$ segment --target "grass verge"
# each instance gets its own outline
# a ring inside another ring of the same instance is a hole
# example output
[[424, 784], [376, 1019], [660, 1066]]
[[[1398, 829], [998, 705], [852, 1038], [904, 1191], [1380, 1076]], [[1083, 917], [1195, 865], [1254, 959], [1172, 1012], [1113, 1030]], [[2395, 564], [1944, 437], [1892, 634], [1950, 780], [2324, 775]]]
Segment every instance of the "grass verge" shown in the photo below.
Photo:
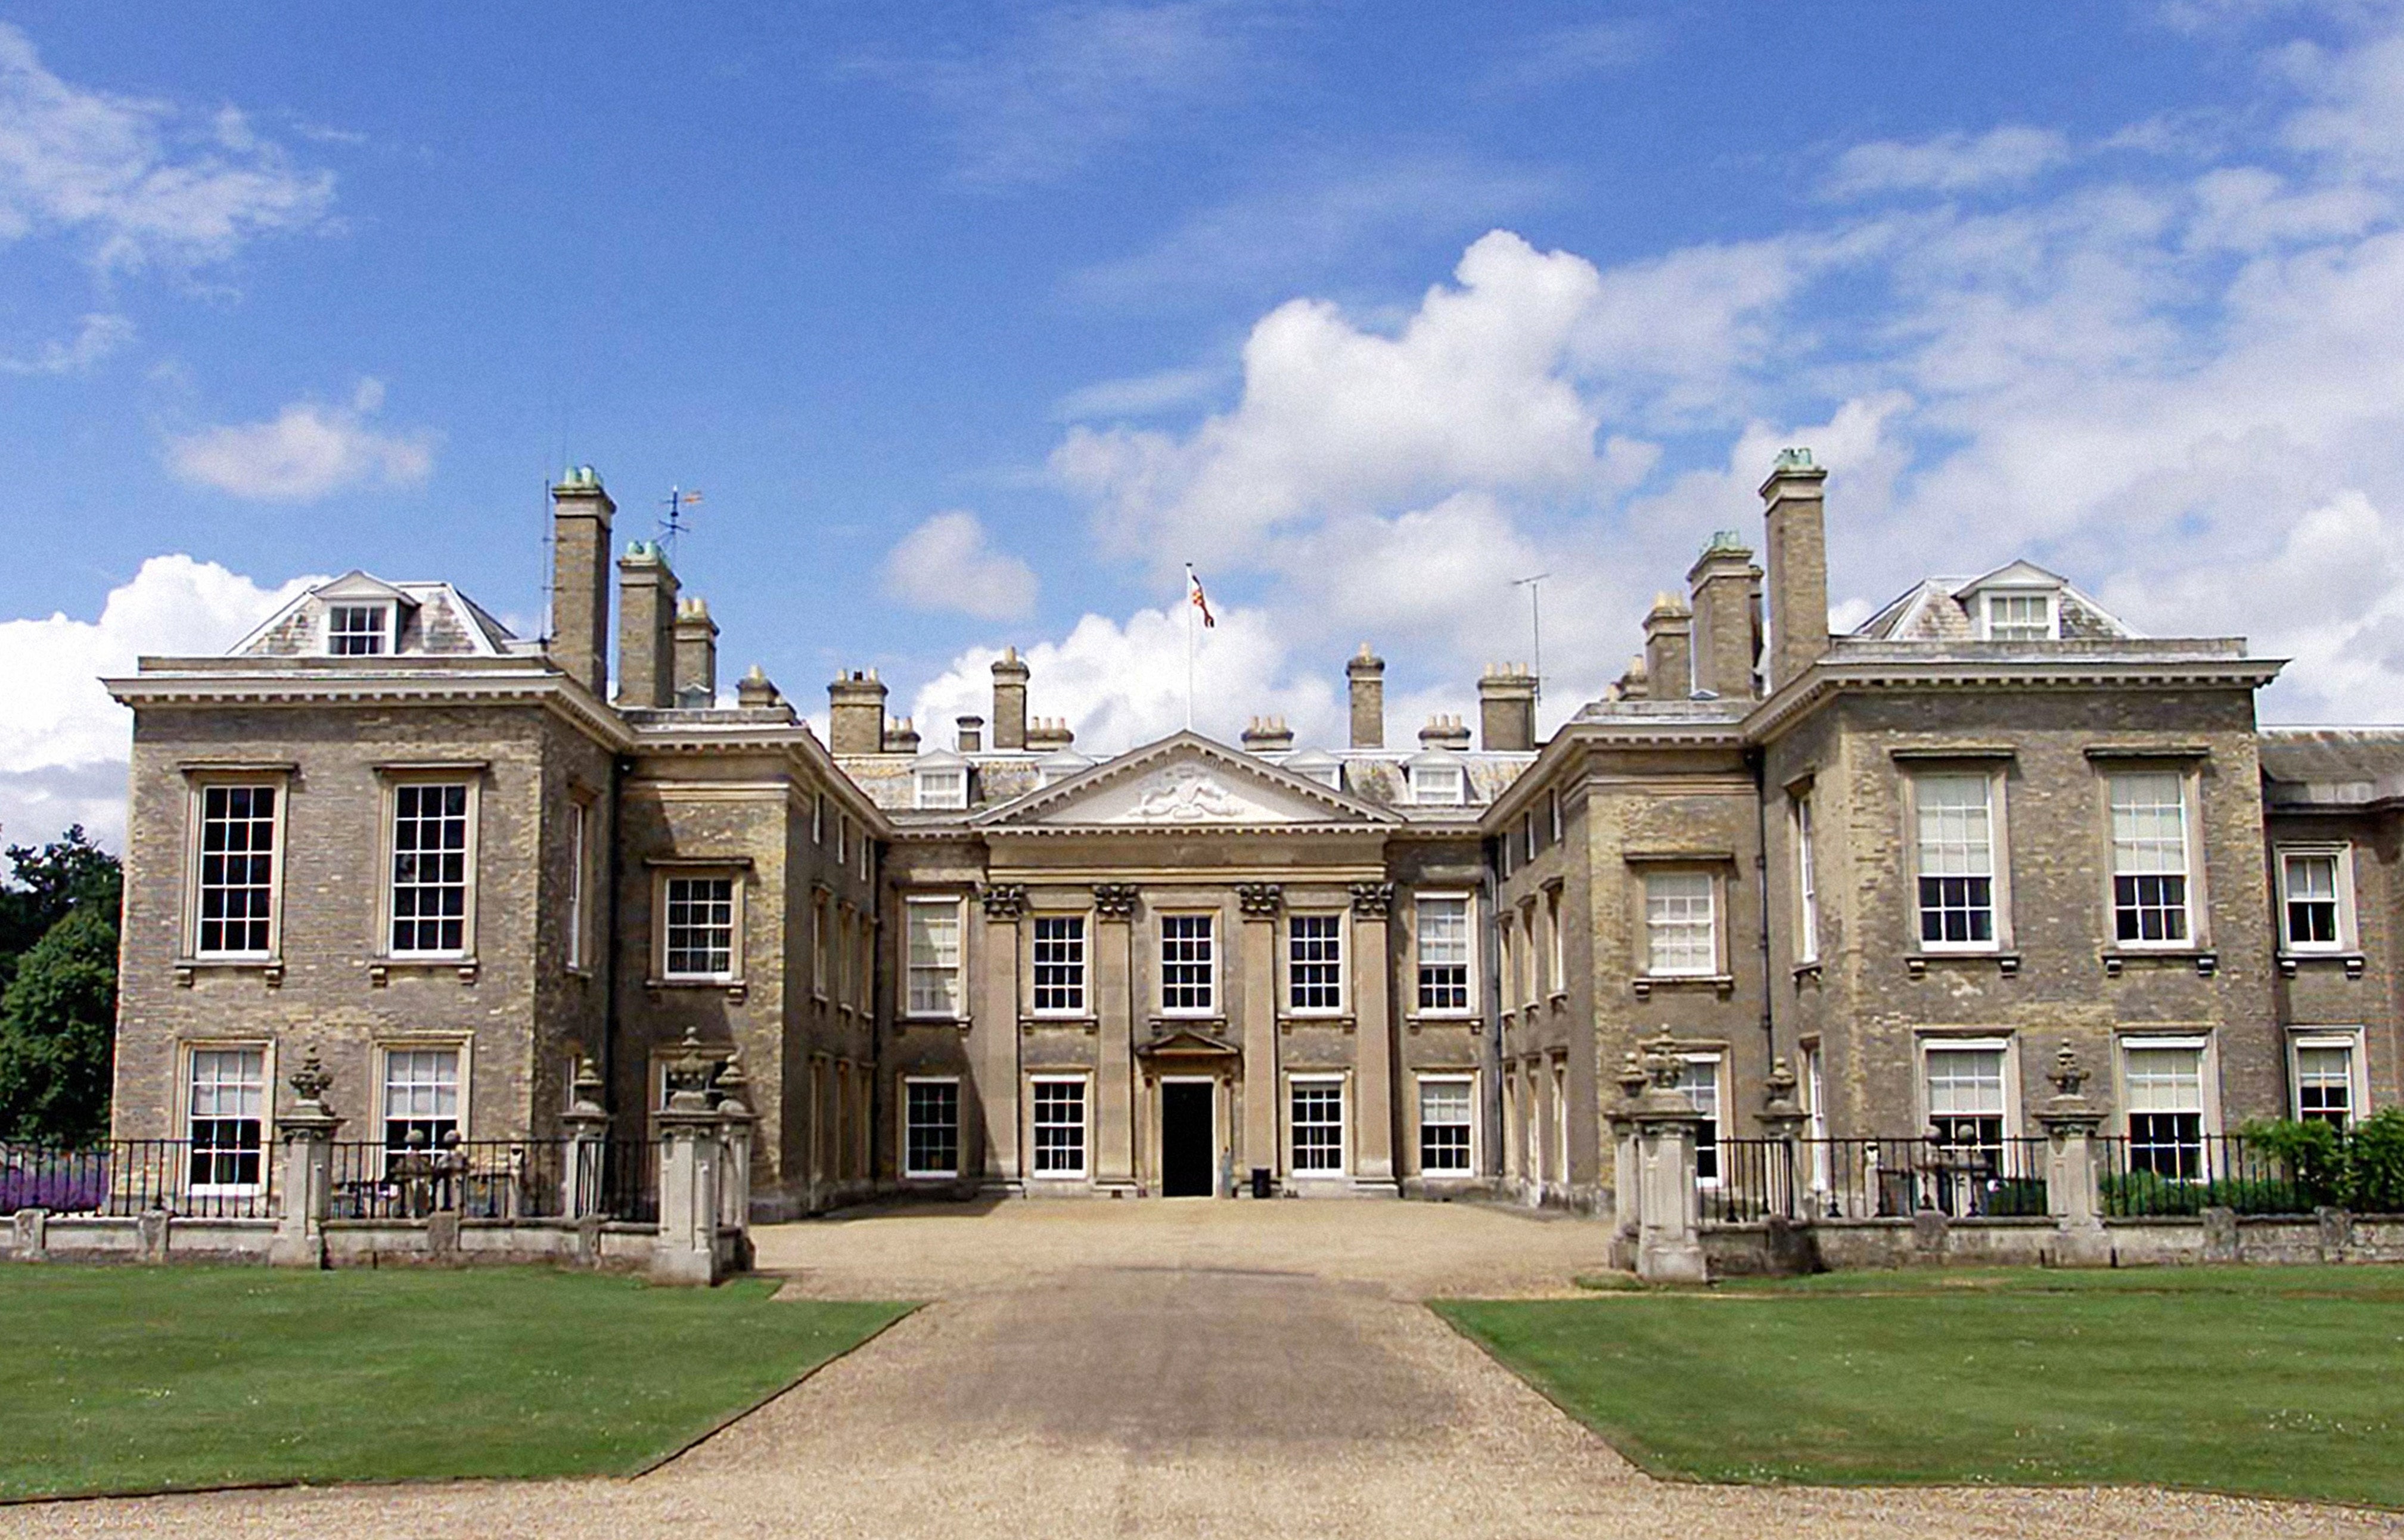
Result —
[[1830, 1483], [2156, 1484], [2254, 1495], [2404, 1505], [2404, 1268], [2336, 1267], [1862, 1273], [1735, 1284], [1718, 1290], [1561, 1300], [1436, 1302], [1438, 1314], [1654, 1474], [1713, 1480]]
[[652, 1289], [628, 1278], [531, 1269], [287, 1273], [257, 1268], [48, 1267], [0, 1268], [0, 1310], [8, 1350], [0, 1356], [0, 1500], [260, 1483], [632, 1474], [883, 1329], [912, 1307], [888, 1303], [771, 1302], [774, 1281], [747, 1279], [711, 1290]]

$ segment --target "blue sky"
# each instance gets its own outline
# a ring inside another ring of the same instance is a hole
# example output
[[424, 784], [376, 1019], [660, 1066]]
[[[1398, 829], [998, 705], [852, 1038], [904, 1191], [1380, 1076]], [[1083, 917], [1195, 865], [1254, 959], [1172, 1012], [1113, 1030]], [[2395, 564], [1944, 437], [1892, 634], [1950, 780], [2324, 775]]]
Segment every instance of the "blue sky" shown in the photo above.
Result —
[[0, 477], [13, 493], [0, 603], [0, 835], [116, 824], [126, 721], [88, 681], [138, 653], [221, 648], [296, 578], [362, 567], [389, 578], [449, 578], [527, 629], [541, 624], [543, 484], [567, 462], [597, 465], [637, 536], [673, 483], [706, 494], [678, 566], [718, 613], [729, 676], [756, 660], [809, 710], [838, 666], [876, 665], [933, 742], [984, 693], [984, 659], [1007, 641], [1031, 653], [1035, 708], [1108, 750], [1178, 723], [1184, 707], [1177, 564], [1195, 560], [1224, 619], [1205, 653], [1202, 725], [1282, 712], [1308, 742], [1335, 735], [1342, 660], [1365, 637], [1392, 660], [1393, 731], [1472, 704], [1479, 665], [1529, 652], [1513, 576], [1546, 570], [1548, 723], [1619, 672], [1645, 605], [1717, 527], [1755, 528], [1752, 490], [1779, 443], [1810, 442], [1831, 467], [1832, 605], [1841, 622], [1929, 571], [1976, 571], [2022, 553], [2062, 570], [2149, 631], [2239, 633], [2298, 662], [2265, 714], [2355, 720], [2404, 713], [2404, 614], [2388, 512], [2404, 385], [2404, 42], [2390, 7], [2209, 4], [2066, 7], [1171, 5], [307, 7], [0, 4]]

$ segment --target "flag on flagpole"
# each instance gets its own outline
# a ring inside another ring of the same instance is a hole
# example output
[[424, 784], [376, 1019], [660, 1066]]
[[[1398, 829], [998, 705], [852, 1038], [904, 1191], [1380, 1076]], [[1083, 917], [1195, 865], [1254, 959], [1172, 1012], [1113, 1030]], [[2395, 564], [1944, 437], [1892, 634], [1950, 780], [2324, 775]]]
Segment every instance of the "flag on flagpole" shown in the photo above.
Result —
[[1189, 601], [1200, 613], [1202, 623], [1206, 628], [1215, 627], [1215, 619], [1209, 605], [1204, 588], [1191, 564], [1187, 564], [1186, 568], [1189, 583]]

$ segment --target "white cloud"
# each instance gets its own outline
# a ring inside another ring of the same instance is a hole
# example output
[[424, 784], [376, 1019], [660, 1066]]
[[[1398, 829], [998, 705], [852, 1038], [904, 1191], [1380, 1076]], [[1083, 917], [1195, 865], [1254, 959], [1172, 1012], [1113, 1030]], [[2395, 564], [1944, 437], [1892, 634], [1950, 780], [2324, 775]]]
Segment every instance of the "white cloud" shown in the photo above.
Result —
[[226, 650], [299, 590], [322, 579], [301, 578], [271, 590], [217, 565], [177, 554], [150, 557], [130, 581], [111, 592], [96, 623], [65, 616], [0, 622], [0, 675], [10, 686], [0, 693], [0, 831], [11, 844], [45, 840], [77, 820], [114, 846], [122, 836], [125, 768], [130, 750], [131, 715], [110, 700], [98, 681], [103, 675], [129, 673], [142, 655], [206, 655]]
[[385, 434], [368, 427], [367, 419], [381, 407], [384, 392], [380, 382], [362, 380], [348, 409], [297, 401], [270, 422], [216, 427], [171, 439], [167, 448], [168, 466], [178, 478], [240, 497], [263, 500], [303, 502], [371, 483], [395, 484], [420, 482], [431, 471], [435, 438], [428, 432]]
[[63, 374], [83, 372], [130, 342], [135, 330], [131, 321], [120, 315], [96, 313], [84, 315], [73, 341], [50, 341], [30, 357], [0, 357], [0, 374]]
[[186, 265], [223, 259], [257, 234], [310, 228], [323, 220], [333, 198], [330, 173], [296, 167], [278, 147], [259, 137], [239, 112], [228, 107], [202, 117], [167, 105], [80, 89], [48, 72], [24, 32], [0, 22], [0, 242], [49, 231], [84, 238], [92, 262], [105, 269], [129, 269], [154, 263]]
[[965, 186], [991, 190], [1055, 181], [1080, 171], [1105, 151], [1139, 137], [1161, 122], [1231, 98], [1251, 77], [1250, 26], [1237, 7], [1201, 1], [1153, 5], [1055, 5], [1036, 10], [995, 47], [980, 55], [940, 60], [860, 62], [856, 67], [895, 80], [951, 119], [957, 178]]
[[1097, 382], [1068, 393], [1055, 404], [1054, 414], [1058, 421], [1071, 422], [1103, 418], [1146, 416], [1194, 404], [1218, 389], [1228, 378], [1225, 371], [1209, 368], [1170, 369], [1148, 374]]
[[1833, 198], [1856, 198], [1878, 193], [1918, 190], [1951, 193], [2026, 182], [2069, 159], [2070, 143], [2060, 132], [2009, 124], [1975, 136], [1957, 131], [1916, 142], [1879, 141], [1854, 146], [1839, 156], [1824, 189]]
[[987, 620], [1022, 619], [1032, 612], [1038, 591], [1038, 578], [1024, 560], [990, 548], [983, 523], [970, 511], [950, 511], [932, 515], [896, 544], [885, 564], [885, 581], [888, 592], [918, 609], [951, 610]]

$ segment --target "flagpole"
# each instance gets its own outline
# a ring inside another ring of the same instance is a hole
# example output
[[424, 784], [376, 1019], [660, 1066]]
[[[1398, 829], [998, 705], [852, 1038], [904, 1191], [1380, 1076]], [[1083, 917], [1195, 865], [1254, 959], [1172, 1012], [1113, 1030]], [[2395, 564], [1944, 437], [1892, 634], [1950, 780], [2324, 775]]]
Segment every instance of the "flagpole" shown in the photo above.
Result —
[[1188, 586], [1183, 597], [1187, 622], [1187, 655], [1188, 693], [1185, 726], [1189, 733], [1194, 730], [1195, 663], [1195, 613], [1198, 608], [1193, 601], [1195, 582], [1194, 569], [1188, 562], [1184, 567], [1188, 577]]

